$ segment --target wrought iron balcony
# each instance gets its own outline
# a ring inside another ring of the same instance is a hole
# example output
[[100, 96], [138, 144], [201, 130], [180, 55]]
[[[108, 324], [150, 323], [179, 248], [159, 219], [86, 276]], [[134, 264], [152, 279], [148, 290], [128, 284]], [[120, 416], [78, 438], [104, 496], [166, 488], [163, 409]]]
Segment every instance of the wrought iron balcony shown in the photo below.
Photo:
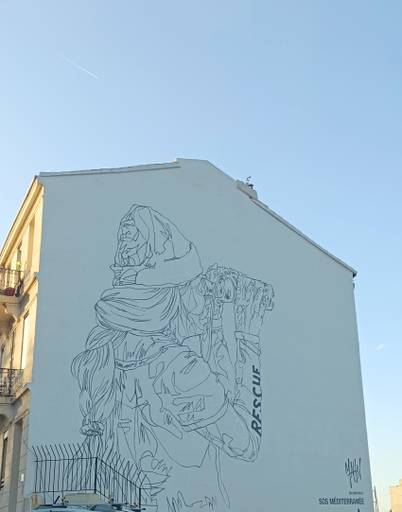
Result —
[[11, 397], [15, 396], [17, 390], [22, 386], [23, 382], [23, 370], [16, 369], [0, 368], [0, 397]]
[[0, 267], [0, 295], [7, 296], [19, 297], [22, 291], [23, 280], [22, 277], [22, 272], [18, 270], [14, 270]]

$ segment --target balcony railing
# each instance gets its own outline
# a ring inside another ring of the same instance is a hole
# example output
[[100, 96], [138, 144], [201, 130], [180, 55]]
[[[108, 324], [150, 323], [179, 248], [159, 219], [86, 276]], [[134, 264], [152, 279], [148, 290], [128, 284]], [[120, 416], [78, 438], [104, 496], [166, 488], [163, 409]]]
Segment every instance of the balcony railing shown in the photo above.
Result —
[[23, 280], [22, 277], [22, 272], [18, 270], [15, 270], [3, 268], [0, 267], [0, 295], [19, 297], [22, 291]]
[[23, 370], [17, 369], [0, 368], [0, 397], [14, 397], [18, 389], [22, 386], [23, 382]]

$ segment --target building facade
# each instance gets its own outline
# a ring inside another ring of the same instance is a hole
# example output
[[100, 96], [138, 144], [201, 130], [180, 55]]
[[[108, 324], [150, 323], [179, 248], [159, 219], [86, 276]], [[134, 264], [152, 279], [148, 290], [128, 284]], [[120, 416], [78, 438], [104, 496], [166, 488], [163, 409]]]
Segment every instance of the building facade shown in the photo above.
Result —
[[0, 511], [25, 512], [40, 502], [52, 503], [65, 497], [77, 503], [95, 499], [140, 505], [151, 511], [215, 510], [219, 511], [270, 510], [310, 512], [332, 510], [372, 511], [371, 487], [353, 289], [354, 270], [313, 242], [258, 200], [255, 190], [245, 183], [234, 181], [207, 161], [179, 159], [175, 163], [112, 169], [40, 174], [33, 182], [1, 251], [1, 341], [2, 380], [0, 411], [2, 441]]
[[401, 481], [400, 479], [399, 484], [390, 487], [391, 512], [402, 512], [402, 479]]
[[0, 423], [1, 436], [0, 501], [0, 510], [5, 511], [24, 510], [24, 484], [27, 461], [27, 435], [29, 423], [30, 393], [30, 384], [32, 377], [32, 360], [34, 341], [38, 286], [37, 274], [39, 265], [43, 196], [43, 189], [36, 179], [34, 180], [26, 196], [19, 212], [10, 230], [0, 255]]

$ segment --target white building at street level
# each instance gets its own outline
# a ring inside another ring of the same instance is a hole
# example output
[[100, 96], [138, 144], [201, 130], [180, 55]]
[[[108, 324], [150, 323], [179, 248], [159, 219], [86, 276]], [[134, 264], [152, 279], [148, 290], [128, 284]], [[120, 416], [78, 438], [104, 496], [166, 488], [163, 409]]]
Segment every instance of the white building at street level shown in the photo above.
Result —
[[0, 512], [25, 512], [42, 503], [91, 503], [111, 500], [155, 512], [232, 511], [328, 512], [334, 508], [356, 512], [372, 512], [373, 508], [354, 299], [354, 270], [315, 243], [259, 201], [251, 185], [233, 180], [207, 161], [179, 159], [173, 163], [112, 169], [47, 173], [35, 177], [0, 252]]

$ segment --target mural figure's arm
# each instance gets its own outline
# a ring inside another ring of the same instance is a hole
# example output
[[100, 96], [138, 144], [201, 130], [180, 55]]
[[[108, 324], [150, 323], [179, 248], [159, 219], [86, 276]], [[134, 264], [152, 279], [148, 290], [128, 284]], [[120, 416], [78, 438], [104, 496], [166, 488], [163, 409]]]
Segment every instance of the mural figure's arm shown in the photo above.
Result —
[[[210, 420], [208, 425], [196, 430], [201, 434], [232, 457], [250, 461], [255, 459], [258, 453], [262, 431], [262, 417], [261, 412], [262, 402], [260, 355], [260, 343], [259, 336], [265, 312], [273, 307], [273, 287], [249, 278], [235, 271], [223, 267], [213, 266], [207, 272], [205, 276], [210, 286], [206, 308], [209, 321], [205, 324], [207, 328], [202, 337], [202, 357], [217, 379], [217, 383], [224, 388], [226, 405], [224, 414]], [[236, 327], [232, 336], [225, 341], [223, 325], [227, 319], [223, 318], [229, 308], [222, 306], [226, 303], [233, 303], [231, 310], [234, 317], [231, 322]], [[230, 353], [235, 353], [236, 363], [232, 365]], [[234, 349], [230, 350], [231, 344]]]

